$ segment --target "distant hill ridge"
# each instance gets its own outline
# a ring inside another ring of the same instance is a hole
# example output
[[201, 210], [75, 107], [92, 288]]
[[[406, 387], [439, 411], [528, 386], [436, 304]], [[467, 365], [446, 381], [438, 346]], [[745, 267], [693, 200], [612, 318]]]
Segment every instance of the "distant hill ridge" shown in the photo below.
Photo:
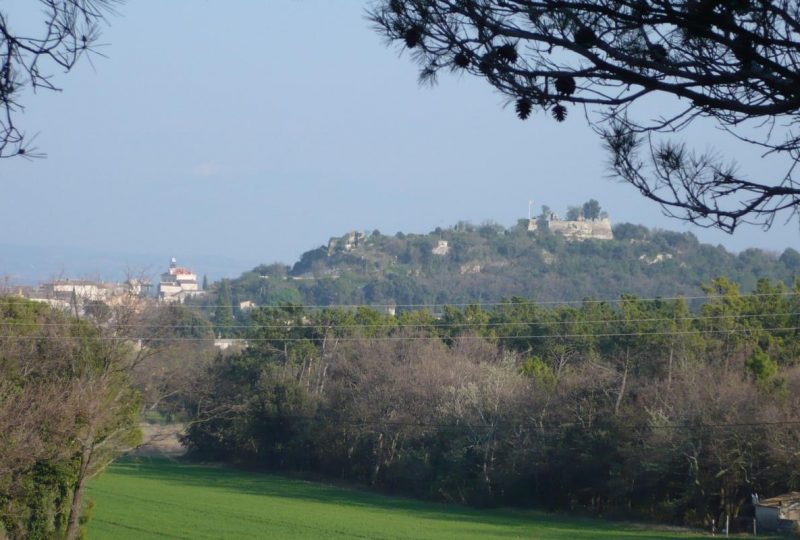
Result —
[[523, 219], [509, 229], [497, 224], [475, 225], [463, 222], [446, 229], [438, 228], [430, 233], [383, 235], [379, 231], [347, 233], [303, 254], [292, 267], [279, 264], [261, 265], [230, 282], [234, 302], [249, 301], [261, 306], [293, 301], [308, 305], [354, 304], [400, 305], [485, 303], [518, 296], [544, 301], [568, 301], [588, 298], [615, 298], [624, 293], [648, 297], [702, 294], [701, 286], [722, 275], [739, 284], [743, 291], [752, 290], [760, 278], [792, 284], [800, 275], [800, 253], [790, 247], [780, 255], [753, 248], [736, 255], [719, 246], [700, 243], [692, 233], [657, 230], [626, 223], [611, 226], [605, 215], [594, 220], [603, 231], [602, 237], [571, 238], [540, 221]]

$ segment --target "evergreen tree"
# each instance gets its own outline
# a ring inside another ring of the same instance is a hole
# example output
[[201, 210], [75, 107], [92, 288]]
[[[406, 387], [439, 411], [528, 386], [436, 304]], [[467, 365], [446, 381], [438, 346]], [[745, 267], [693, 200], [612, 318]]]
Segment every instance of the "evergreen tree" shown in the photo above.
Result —
[[[463, 0], [382, 0], [371, 3], [367, 13], [378, 32], [400, 47], [411, 51], [410, 57], [419, 65], [420, 82], [431, 82], [447, 70], [482, 78], [515, 104], [513, 109], [522, 121], [538, 111], [562, 123], [578, 110], [601, 137], [610, 153], [610, 168], [619, 178], [635, 186], [642, 195], [661, 205], [667, 215], [731, 232], [742, 223], [758, 223], [769, 228], [778, 214], [796, 212], [800, 205], [797, 168], [800, 139], [792, 129], [800, 118], [800, 99], [797, 92], [800, 60], [800, 18], [796, 1], [636, 0], [569, 0], [551, 1]], [[713, 150], [697, 152], [670, 136], [699, 118], [712, 122], [733, 138], [750, 143], [783, 160], [784, 170], [772, 177], [761, 174], [745, 174]], [[656, 96], [680, 99], [682, 112], [654, 120], [637, 104]]]
[[582, 211], [584, 218], [591, 220], [599, 218], [601, 213], [601, 209], [600, 205], [598, 201], [594, 199], [591, 199], [582, 205]]
[[566, 219], [570, 221], [574, 221], [579, 219], [582, 214], [582, 208], [575, 206], [570, 206], [567, 210]]
[[228, 279], [223, 279], [218, 290], [216, 306], [214, 314], [215, 331], [218, 336], [223, 337], [230, 337], [233, 332], [234, 318], [232, 306], [232, 299], [230, 283]]

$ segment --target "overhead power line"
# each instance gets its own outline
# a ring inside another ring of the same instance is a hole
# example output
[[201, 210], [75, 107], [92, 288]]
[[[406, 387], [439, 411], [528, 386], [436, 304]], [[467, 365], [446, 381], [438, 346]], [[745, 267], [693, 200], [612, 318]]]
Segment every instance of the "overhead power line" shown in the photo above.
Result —
[[[526, 298], [513, 299], [494, 302], [422, 303], [399, 304], [395, 303], [347, 304], [300, 304], [286, 303], [258, 305], [254, 308], [313, 310], [366, 308], [370, 309], [407, 308], [423, 309], [428, 308], [461, 307], [524, 307], [542, 305], [573, 305], [596, 304], [613, 304], [625, 302], [629, 299], [633, 301], [648, 302], [687, 300], [720, 299], [729, 298], [723, 294], [708, 294], [702, 295], [642, 297], [624, 294], [619, 297], [602, 299], [590, 298], [579, 300], [538, 300]], [[789, 297], [800, 296], [800, 291], [788, 291], [769, 293], [740, 293], [734, 298], [744, 300], [748, 298], [773, 297]], [[226, 308], [239, 309], [239, 304], [224, 305], [216, 304], [180, 304], [180, 306], [189, 308], [208, 309]], [[17, 299], [21, 301], [50, 300], [57, 300], [52, 298], [32, 299], [17, 297], [0, 297], [1, 300]], [[174, 304], [160, 304], [166, 306]]]
[[[375, 328], [386, 329], [417, 328], [456, 328], [522, 326], [534, 325], [543, 326], [597, 324], [618, 324], [648, 322], [667, 322], [765, 318], [787, 317], [800, 315], [800, 311], [793, 312], [704, 315], [692, 315], [677, 317], [663, 317], [600, 319], [548, 320], [532, 319], [517, 321], [475, 322], [408, 323], [382, 324], [357, 323], [315, 324], [292, 323], [282, 324], [255, 324], [213, 325], [213, 329], [282, 329], [286, 330], [297, 329], [327, 330], [334, 329], [371, 329]], [[206, 329], [204, 325], [191, 324], [185, 325], [163, 325], [148, 323], [138, 324], [112, 324], [112, 328], [147, 328], [170, 329]], [[73, 323], [68, 321], [39, 323], [33, 322], [8, 323], [8, 327], [70, 327]], [[4, 323], [0, 318], [0, 326]]]
[[[455, 336], [453, 338], [471, 340], [503, 340], [526, 339], [577, 338], [664, 336], [708, 334], [735, 334], [752, 332], [756, 330], [763, 331], [795, 331], [800, 330], [800, 326], [739, 328], [729, 329], [700, 329], [680, 331], [626, 332], [559, 334], [544, 334], [492, 336], [470, 335]], [[430, 335], [394, 336], [334, 336], [327, 335], [311, 337], [239, 338], [238, 341], [250, 343], [259, 342], [270, 342], [277, 343], [306, 341], [319, 342], [329, 339], [339, 341], [404, 341], [427, 340], [440, 340], [449, 336]], [[149, 336], [94, 336], [32, 335], [0, 335], [0, 339], [23, 340], [83, 340], [90, 339], [110, 341], [140, 341], [144, 342], [155, 341], [212, 341], [213, 337]]]
[[[296, 309], [346, 309], [369, 308], [418, 308], [471, 307], [502, 307], [546, 305], [571, 305], [619, 303], [629, 300], [647, 302], [728, 298], [723, 294], [714, 294], [683, 296], [678, 295], [666, 297], [638, 297], [634, 295], [623, 294], [619, 297], [602, 299], [590, 298], [579, 300], [539, 300], [524, 298], [491, 302], [429, 303], [403, 304], [388, 303], [380, 304], [268, 304], [257, 306], [253, 309], [264, 308], [279, 309], [283, 308]], [[735, 298], [744, 299], [754, 297], [767, 297], [796, 296], [800, 295], [800, 291], [785, 291], [773, 293], [741, 293]], [[239, 304], [231, 305], [207, 304], [191, 304], [182, 304], [187, 307], [197, 307], [202, 309], [231, 308], [239, 308]]]
[[[509, 426], [518, 427], [522, 422], [513, 422], [500, 418], [494, 418], [489, 422], [481, 424], [474, 424], [466, 422], [439, 422], [407, 421], [384, 419], [358, 419], [351, 417], [324, 417], [301, 415], [283, 415], [270, 418], [260, 418], [258, 422], [275, 423], [290, 421], [316, 421], [331, 425], [365, 426], [437, 428], [486, 430]], [[793, 426], [800, 426], [800, 421], [786, 420], [779, 421], [749, 422], [711, 422], [659, 424], [614, 424], [613, 428], [619, 430], [655, 429], [660, 430], [694, 430], [760, 427]], [[577, 428], [583, 431], [591, 431], [591, 426], [579, 423], [567, 422], [556, 422], [554, 423], [526, 423], [523, 427], [536, 431], [554, 431]]]

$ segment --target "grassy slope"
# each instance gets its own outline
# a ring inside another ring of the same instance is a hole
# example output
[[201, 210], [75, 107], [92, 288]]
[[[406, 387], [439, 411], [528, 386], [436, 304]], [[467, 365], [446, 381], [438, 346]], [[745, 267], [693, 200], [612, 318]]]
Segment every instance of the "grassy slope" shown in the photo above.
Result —
[[154, 461], [116, 463], [103, 476], [90, 483], [89, 495], [96, 503], [94, 516], [88, 527], [89, 539], [204, 538], [266, 538], [295, 539], [305, 538], [444, 539], [509, 539], [518, 538], [563, 539], [635, 538], [650, 539], [689, 538], [693, 536], [630, 528], [606, 522], [560, 517], [537, 513], [508, 511], [483, 511], [421, 502], [266, 475], [209, 466]]

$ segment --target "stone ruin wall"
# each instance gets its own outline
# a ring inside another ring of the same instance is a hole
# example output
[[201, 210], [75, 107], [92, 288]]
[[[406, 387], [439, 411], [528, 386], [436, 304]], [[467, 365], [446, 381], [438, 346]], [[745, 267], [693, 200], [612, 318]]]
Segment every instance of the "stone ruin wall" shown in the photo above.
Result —
[[[586, 220], [582, 219], [573, 221], [554, 219], [548, 220], [547, 224], [550, 231], [561, 234], [568, 239], [581, 240], [591, 239], [608, 240], [613, 239], [611, 223], [607, 217], [593, 220]], [[529, 222], [528, 231], [536, 231], [538, 227], [535, 220], [531, 219]]]

